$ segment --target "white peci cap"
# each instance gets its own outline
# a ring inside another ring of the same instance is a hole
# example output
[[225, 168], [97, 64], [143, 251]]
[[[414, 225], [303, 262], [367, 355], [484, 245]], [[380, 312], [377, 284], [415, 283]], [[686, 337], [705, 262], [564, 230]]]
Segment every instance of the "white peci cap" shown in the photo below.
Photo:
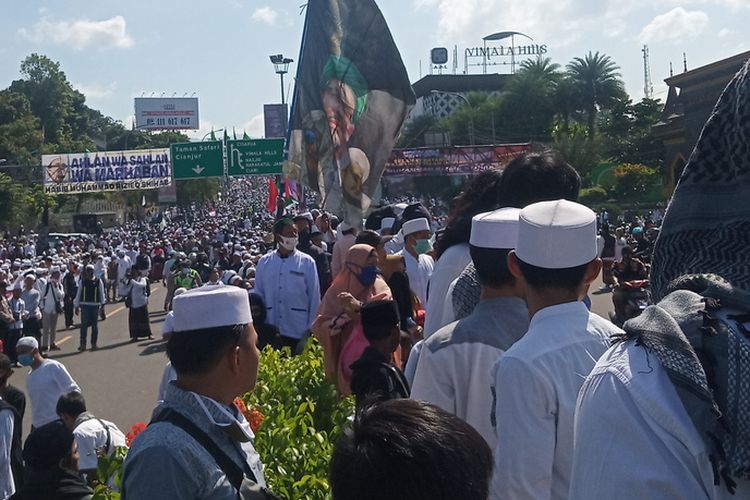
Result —
[[179, 332], [253, 323], [247, 291], [240, 288], [223, 286], [225, 287], [201, 287], [190, 290], [174, 298], [173, 303], [174, 318], [173, 323], [173, 332]]
[[16, 344], [16, 348], [23, 348], [38, 349], [39, 347], [38, 342], [35, 337], [27, 336], [26, 337], [22, 337], [18, 340]]
[[515, 249], [518, 238], [519, 215], [522, 209], [516, 208], [502, 208], [494, 211], [478, 214], [472, 218], [472, 223], [470, 241], [470, 245], [481, 248], [500, 249]]
[[429, 222], [426, 218], [420, 218], [407, 221], [402, 226], [402, 231], [405, 236], [418, 232], [423, 231], [431, 231], [430, 227]]
[[598, 257], [596, 215], [592, 210], [580, 204], [566, 200], [556, 200], [536, 203], [526, 207], [520, 212], [519, 221], [518, 241], [516, 247], [516, 255], [522, 261], [533, 266], [550, 269], [562, 269], [585, 265]]
[[381, 220], [380, 232], [381, 231], [388, 229], [386, 230], [392, 230], [394, 223], [395, 225], [396, 219], [391, 217], [386, 217]]

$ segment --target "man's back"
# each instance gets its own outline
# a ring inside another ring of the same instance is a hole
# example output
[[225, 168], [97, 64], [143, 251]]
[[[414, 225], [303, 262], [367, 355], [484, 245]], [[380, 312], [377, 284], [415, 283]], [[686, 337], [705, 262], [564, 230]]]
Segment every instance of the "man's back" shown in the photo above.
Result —
[[582, 302], [569, 302], [548, 307], [536, 312], [531, 320], [528, 332], [501, 357], [493, 368], [497, 441], [495, 452], [495, 471], [493, 478], [492, 497], [521, 499], [542, 498], [567, 499], [572, 462], [574, 415], [575, 405], [580, 387], [598, 359], [609, 346], [611, 336], [622, 332], [609, 322], [589, 312]]
[[27, 391], [31, 400], [32, 412], [32, 427], [37, 428], [58, 418], [56, 411], [56, 405], [60, 395], [70, 391], [81, 391], [79, 387], [62, 364], [54, 360], [45, 359], [40, 366], [30, 372], [27, 378]]

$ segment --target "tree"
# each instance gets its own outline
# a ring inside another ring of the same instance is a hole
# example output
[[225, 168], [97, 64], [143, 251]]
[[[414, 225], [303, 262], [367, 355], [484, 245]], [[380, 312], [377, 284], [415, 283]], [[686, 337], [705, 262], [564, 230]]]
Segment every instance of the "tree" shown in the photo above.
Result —
[[611, 106], [617, 98], [621, 98], [625, 95], [624, 84], [618, 67], [610, 57], [598, 52], [594, 53], [589, 52], [584, 58], [577, 57], [567, 65], [568, 74], [575, 85], [579, 100], [586, 114], [589, 138], [595, 137], [595, 129], [598, 110]]
[[623, 199], [632, 198], [639, 199], [650, 192], [658, 184], [659, 178], [659, 173], [656, 169], [650, 168], [640, 164], [633, 164], [627, 163], [621, 165], [615, 169], [615, 175], [617, 179], [615, 187], [615, 191], [618, 196]]
[[73, 111], [74, 90], [67, 80], [58, 63], [45, 56], [34, 53], [27, 57], [21, 64], [21, 73], [26, 79], [13, 81], [9, 89], [22, 93], [30, 100], [32, 113], [40, 119], [44, 139], [59, 143], [67, 138], [71, 132], [66, 120]]

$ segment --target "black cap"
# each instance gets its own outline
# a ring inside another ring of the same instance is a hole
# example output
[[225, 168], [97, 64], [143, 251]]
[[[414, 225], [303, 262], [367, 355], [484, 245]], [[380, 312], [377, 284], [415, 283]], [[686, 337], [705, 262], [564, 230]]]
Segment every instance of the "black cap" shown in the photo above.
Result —
[[391, 300], [381, 300], [369, 302], [363, 305], [361, 309], [361, 320], [366, 339], [375, 340], [385, 338], [389, 336], [391, 327], [396, 327], [400, 324], [399, 314], [395, 302]]
[[274, 234], [277, 234], [282, 232], [285, 226], [294, 225], [294, 223], [291, 219], [287, 218], [282, 218], [275, 223], [274, 226], [273, 230]]
[[74, 435], [61, 420], [57, 420], [42, 426], [34, 430], [28, 437], [25, 443], [23, 451], [23, 457], [26, 465], [32, 468], [41, 469], [50, 467], [58, 463], [64, 458], [70, 454], [74, 440]]

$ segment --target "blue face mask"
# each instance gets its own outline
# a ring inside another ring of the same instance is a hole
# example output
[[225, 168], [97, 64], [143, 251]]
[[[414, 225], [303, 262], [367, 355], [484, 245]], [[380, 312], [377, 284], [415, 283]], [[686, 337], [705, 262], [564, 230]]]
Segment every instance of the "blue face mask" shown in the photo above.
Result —
[[18, 362], [23, 366], [30, 366], [32, 365], [34, 360], [34, 356], [31, 354], [19, 354], [18, 357]]
[[361, 272], [357, 276], [357, 277], [361, 284], [367, 286], [371, 286], [375, 281], [378, 275], [379, 271], [378, 266], [367, 266], [362, 268]]

